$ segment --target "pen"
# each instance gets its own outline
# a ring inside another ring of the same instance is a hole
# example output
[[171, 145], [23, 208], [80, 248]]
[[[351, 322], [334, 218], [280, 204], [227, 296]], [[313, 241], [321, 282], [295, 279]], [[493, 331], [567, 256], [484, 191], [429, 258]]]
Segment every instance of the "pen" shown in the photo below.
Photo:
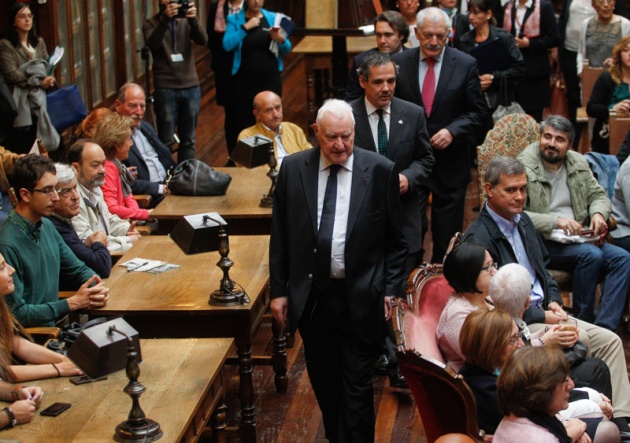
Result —
[[131, 268], [128, 268], [127, 271], [128, 272], [134, 271], [148, 264], [149, 263], [148, 261]]

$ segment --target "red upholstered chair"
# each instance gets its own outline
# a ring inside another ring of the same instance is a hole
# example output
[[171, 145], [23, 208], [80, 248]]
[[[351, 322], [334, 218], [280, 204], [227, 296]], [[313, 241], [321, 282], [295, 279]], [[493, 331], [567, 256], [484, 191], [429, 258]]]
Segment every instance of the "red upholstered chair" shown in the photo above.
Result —
[[413, 350], [403, 350], [397, 352], [399, 368], [408, 384], [421, 417], [428, 442], [432, 443], [442, 435], [450, 433], [457, 433], [466, 434], [475, 441], [483, 441], [485, 434], [477, 425], [477, 409], [475, 399], [470, 389], [460, 375], [454, 373], [451, 369], [440, 363], [422, 356]]

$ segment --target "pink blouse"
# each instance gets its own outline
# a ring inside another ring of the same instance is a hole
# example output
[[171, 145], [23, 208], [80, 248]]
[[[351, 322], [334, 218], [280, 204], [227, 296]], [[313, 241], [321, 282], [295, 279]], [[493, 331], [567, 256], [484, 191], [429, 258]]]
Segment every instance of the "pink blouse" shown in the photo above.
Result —
[[528, 419], [511, 415], [502, 419], [493, 437], [493, 443], [533, 442], [540, 443], [558, 443], [558, 439], [546, 429], [533, 423]]
[[474, 305], [469, 302], [466, 298], [452, 293], [444, 309], [441, 314], [436, 331], [436, 335], [439, 347], [446, 360], [447, 365], [452, 368], [455, 372], [459, 371], [464, 362], [464, 358], [459, 345], [459, 337], [461, 329], [466, 318], [469, 314], [477, 309]]
[[125, 198], [123, 193], [119, 171], [116, 165], [111, 160], [106, 160], [105, 165], [106, 173], [105, 182], [101, 189], [102, 189], [104, 199], [110, 212], [117, 215], [121, 218], [125, 219], [148, 220], [149, 216], [149, 212], [144, 209], [140, 209], [132, 193]]

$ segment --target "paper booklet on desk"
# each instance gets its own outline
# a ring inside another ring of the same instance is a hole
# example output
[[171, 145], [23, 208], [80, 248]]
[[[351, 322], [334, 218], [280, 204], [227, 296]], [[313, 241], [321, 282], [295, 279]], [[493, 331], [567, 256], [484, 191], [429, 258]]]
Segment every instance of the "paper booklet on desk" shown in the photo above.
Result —
[[470, 51], [470, 55], [476, 59], [478, 64], [478, 71], [480, 75], [486, 74], [490, 74], [496, 71], [502, 71], [508, 69], [511, 63], [511, 58], [509, 53], [499, 36], [497, 36], [489, 40], [478, 45]]

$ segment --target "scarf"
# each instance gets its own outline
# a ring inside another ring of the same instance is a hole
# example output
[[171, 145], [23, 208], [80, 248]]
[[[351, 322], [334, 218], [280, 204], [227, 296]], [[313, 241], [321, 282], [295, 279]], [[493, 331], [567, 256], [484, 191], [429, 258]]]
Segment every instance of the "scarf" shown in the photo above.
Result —
[[214, 32], [226, 32], [226, 24], [224, 8], [225, 2], [227, 0], [218, 0], [218, 4], [215, 17], [214, 26]]
[[132, 193], [131, 186], [135, 181], [135, 179], [131, 173], [128, 170], [125, 165], [122, 164], [119, 159], [115, 158], [111, 161], [115, 164], [119, 171], [121, 181], [121, 185], [124, 197], [128, 197]]
[[527, 9], [518, 36], [513, 29], [514, 21], [518, 20], [517, 11], [517, 7], [514, 6], [514, 2], [510, 1], [505, 8], [504, 17], [504, 24], [503, 26], [506, 31], [520, 38], [525, 37], [529, 39], [541, 36], [540, 25], [540, 15], [541, 7], [540, 0], [535, 0], [533, 7]]
[[572, 443], [572, 439], [568, 435], [565, 427], [555, 416], [551, 416], [545, 413], [537, 412], [525, 417], [529, 420], [535, 424], [544, 428], [552, 434], [558, 439], [560, 443]]

